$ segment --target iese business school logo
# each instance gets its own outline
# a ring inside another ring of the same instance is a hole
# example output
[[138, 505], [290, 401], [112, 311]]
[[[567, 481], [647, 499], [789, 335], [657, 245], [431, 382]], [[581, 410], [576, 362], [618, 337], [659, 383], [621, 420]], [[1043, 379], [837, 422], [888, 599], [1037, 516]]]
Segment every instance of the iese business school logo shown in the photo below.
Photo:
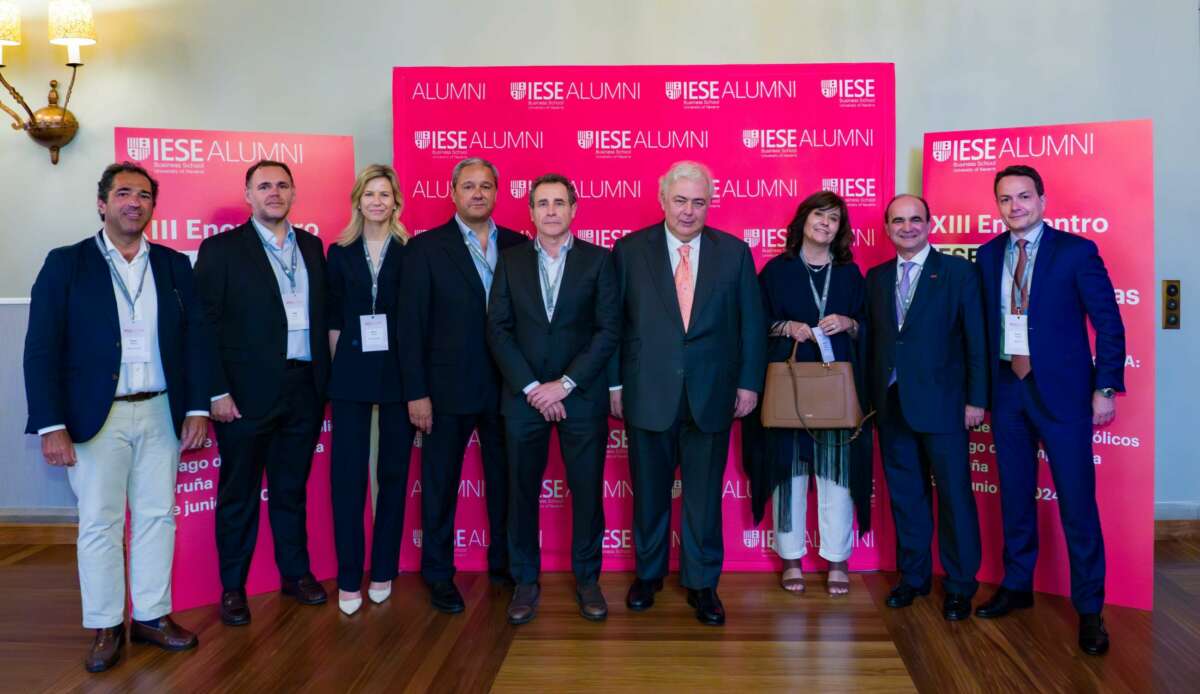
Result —
[[510, 194], [515, 199], [520, 199], [526, 197], [529, 192], [530, 181], [526, 179], [515, 179], [510, 181]]
[[418, 130], [413, 132], [413, 144], [419, 150], [431, 150], [435, 153], [443, 152], [448, 153], [485, 150], [490, 151], [517, 150], [542, 150], [544, 142], [544, 133], [539, 130]]
[[822, 189], [839, 195], [851, 206], [873, 205], [877, 202], [878, 190], [877, 179], [872, 177], [862, 178], [822, 178]]
[[1080, 133], [1026, 135], [1007, 137], [970, 137], [932, 141], [931, 154], [935, 162], [942, 163], [949, 161], [966, 166], [962, 168], [995, 164], [998, 159], [1033, 159], [1068, 156], [1090, 156], [1095, 154], [1095, 132], [1088, 131]]
[[530, 80], [532, 81], [509, 81], [510, 95], [514, 101], [527, 101], [531, 107], [546, 107], [561, 108], [564, 103], [570, 101], [592, 101], [596, 102], [641, 100], [641, 83], [633, 82]]
[[664, 93], [669, 101], [682, 101], [684, 108], [696, 108], [713, 109], [718, 108], [723, 101], [730, 100], [734, 101], [753, 100], [757, 101], [795, 99], [796, 95], [796, 80], [666, 80], [664, 84]]
[[151, 147], [151, 141], [149, 137], [132, 137], [127, 139], [127, 153], [133, 161], [142, 161], [150, 155]]
[[832, 99], [836, 98], [840, 106], [852, 108], [870, 107], [876, 105], [876, 82], [874, 78], [845, 78], [843, 79], [822, 79], [820, 83], [820, 94], [827, 99]]
[[631, 158], [633, 151], [684, 150], [707, 150], [709, 146], [709, 130], [577, 130], [577, 144], [582, 149], [592, 151], [597, 158]]

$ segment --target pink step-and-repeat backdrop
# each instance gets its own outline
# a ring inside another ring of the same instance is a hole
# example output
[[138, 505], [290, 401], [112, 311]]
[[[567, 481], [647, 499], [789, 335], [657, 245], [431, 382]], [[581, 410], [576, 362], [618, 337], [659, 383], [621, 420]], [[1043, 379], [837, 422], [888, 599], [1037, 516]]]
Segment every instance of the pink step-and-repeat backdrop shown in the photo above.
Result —
[[[1145, 609], [1153, 607], [1153, 551], [1155, 359], [1154, 210], [1151, 121], [1130, 121], [929, 133], [924, 136], [924, 193], [932, 208], [934, 227], [931, 240], [940, 249], [974, 259], [975, 249], [1005, 230], [992, 193], [995, 172], [1013, 163], [1036, 167], [1045, 181], [1046, 221], [1050, 226], [1095, 241], [1112, 279], [1126, 331], [1128, 357], [1125, 366], [1126, 394], [1117, 397], [1117, 417], [1110, 425], [1095, 430], [1093, 441], [1098, 498], [1107, 558], [1106, 598], [1109, 603]], [[972, 477], [980, 513], [984, 552], [980, 580], [997, 582], [1003, 577], [999, 479], [991, 436], [986, 424], [971, 434]], [[1058, 499], [1043, 450], [1036, 496], [1039, 501], [1040, 558], [1035, 577], [1036, 590], [1069, 595], [1069, 565], [1058, 512]]]
[[[349, 198], [355, 175], [352, 138], [344, 136], [116, 127], [115, 132], [115, 159], [139, 162], [161, 183], [149, 239], [188, 254], [193, 261], [203, 239], [238, 226], [249, 219], [249, 208], [244, 199], [244, 173], [250, 165], [264, 157], [288, 164], [295, 178], [296, 196], [290, 219], [297, 226], [320, 236], [327, 246], [348, 222]], [[215, 543], [214, 516], [220, 456], [212, 428], [203, 448], [183, 453], [177, 476], [176, 522], [177, 528], [173, 586], [174, 606], [177, 610], [219, 602], [221, 592]], [[308, 530], [312, 569], [318, 580], [336, 576], [329, 480], [330, 423], [327, 415], [314, 456], [308, 487]], [[279, 588], [266, 502], [269, 491], [264, 485], [257, 546], [246, 588], [252, 594]]]
[[[530, 181], [543, 173], [558, 172], [573, 180], [580, 197], [573, 231], [581, 238], [609, 248], [620, 236], [663, 219], [657, 199], [658, 179], [675, 160], [694, 159], [710, 166], [717, 187], [708, 223], [747, 240], [760, 266], [783, 249], [788, 224], [801, 198], [826, 188], [847, 198], [855, 239], [854, 253], [863, 269], [894, 253], [881, 227], [882, 207], [893, 194], [895, 145], [894, 72], [892, 64], [770, 65], [438, 68], [405, 67], [394, 69], [394, 161], [406, 195], [405, 222], [415, 234], [445, 223], [455, 211], [449, 195], [452, 166], [467, 156], [482, 156], [498, 165], [500, 176], [496, 222], [532, 235], [527, 199]], [[751, 518], [748, 482], [739, 463], [739, 430], [735, 425], [724, 487], [725, 569], [767, 571], [776, 567], [769, 521], [757, 527]], [[604, 487], [606, 530], [603, 540], [604, 570], [631, 570], [634, 565], [627, 439], [622, 422], [612, 419]], [[478, 442], [473, 438], [467, 456], [456, 521], [457, 565], [466, 570], [485, 570], [488, 534]], [[543, 566], [549, 570], [570, 570], [570, 500], [555, 440], [541, 498]], [[875, 494], [872, 531], [859, 540], [850, 567], [868, 571], [893, 564], [891, 518], [882, 493]], [[418, 569], [421, 539], [419, 470], [414, 457], [401, 568]], [[673, 563], [679, 548], [679, 480], [671, 539]], [[818, 545], [814, 522], [810, 521], [810, 545]]]

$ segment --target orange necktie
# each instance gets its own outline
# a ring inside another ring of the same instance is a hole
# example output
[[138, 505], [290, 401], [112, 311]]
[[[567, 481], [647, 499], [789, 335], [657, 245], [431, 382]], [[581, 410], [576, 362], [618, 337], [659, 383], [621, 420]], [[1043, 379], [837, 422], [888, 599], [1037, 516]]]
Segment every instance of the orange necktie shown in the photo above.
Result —
[[678, 250], [680, 259], [675, 271], [674, 280], [677, 294], [677, 298], [681, 313], [684, 330], [687, 331], [689, 324], [694, 292], [689, 256], [692, 247], [686, 245], [681, 245]]

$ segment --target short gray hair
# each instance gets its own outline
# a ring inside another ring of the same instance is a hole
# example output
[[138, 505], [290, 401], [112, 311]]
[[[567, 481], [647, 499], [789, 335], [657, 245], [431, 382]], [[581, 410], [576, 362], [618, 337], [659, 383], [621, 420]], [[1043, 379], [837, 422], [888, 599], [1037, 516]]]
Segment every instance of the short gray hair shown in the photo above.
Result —
[[462, 171], [466, 168], [473, 166], [483, 166], [490, 170], [496, 183], [499, 184], [499, 177], [497, 168], [494, 164], [487, 160], [479, 157], [469, 157], [458, 162], [453, 169], [452, 178], [452, 188], [456, 188], [458, 180]]
[[678, 180], [702, 180], [706, 183], [708, 198], [712, 197], [714, 193], [714, 186], [711, 171], [707, 166], [698, 162], [685, 160], [674, 163], [659, 180], [660, 198], [664, 198], [669, 187]]

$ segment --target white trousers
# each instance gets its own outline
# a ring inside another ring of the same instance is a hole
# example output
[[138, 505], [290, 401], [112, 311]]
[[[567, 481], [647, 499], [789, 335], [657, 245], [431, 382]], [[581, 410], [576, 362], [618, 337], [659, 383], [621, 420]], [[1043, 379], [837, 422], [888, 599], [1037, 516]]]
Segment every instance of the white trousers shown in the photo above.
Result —
[[115, 402], [104, 425], [92, 440], [75, 445], [77, 463], [68, 469], [68, 478], [78, 500], [79, 522], [77, 549], [84, 628], [108, 628], [123, 623], [126, 602], [124, 540], [127, 502], [131, 521], [129, 548], [129, 575], [133, 619], [150, 621], [171, 613], [171, 574], [175, 534], [174, 501], [180, 442], [174, 430], [166, 394], [137, 403]]
[[[818, 476], [816, 480], [818, 508], [819, 556], [831, 562], [847, 561], [852, 551], [854, 506], [848, 489], [838, 485], [834, 482]], [[791, 478], [791, 531], [780, 532], [780, 494], [777, 488], [773, 496], [773, 520], [776, 530], [774, 537], [774, 549], [783, 560], [797, 560], [807, 555], [807, 535], [806, 531], [808, 488], [809, 476], [804, 475]]]

